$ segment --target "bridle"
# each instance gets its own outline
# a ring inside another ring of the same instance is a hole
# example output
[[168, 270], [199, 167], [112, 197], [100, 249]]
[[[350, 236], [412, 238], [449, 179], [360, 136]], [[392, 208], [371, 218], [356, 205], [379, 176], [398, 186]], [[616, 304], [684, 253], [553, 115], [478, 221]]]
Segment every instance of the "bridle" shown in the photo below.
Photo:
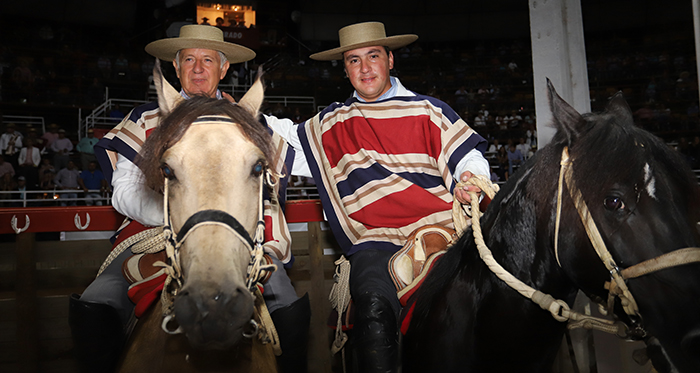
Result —
[[[570, 309], [567, 303], [535, 289], [518, 279], [506, 270], [496, 261], [484, 240], [480, 224], [479, 197], [475, 192], [470, 192], [472, 223], [475, 242], [480, 256], [489, 269], [502, 281], [525, 297], [531, 300], [545, 310], [549, 311], [555, 320], [568, 323], [567, 328], [572, 329], [579, 328], [594, 329], [617, 335], [622, 338], [643, 339], [648, 335], [641, 323], [641, 316], [635, 299], [627, 287], [626, 280], [635, 278], [664, 269], [700, 261], [700, 248], [693, 247], [680, 249], [623, 269], [618, 267], [607, 248], [583, 199], [580, 190], [575, 186], [568, 147], [565, 147], [562, 152], [557, 197], [557, 213], [555, 225], [555, 254], [558, 263], [558, 236], [560, 223], [563, 188], [565, 183], [574, 202], [590, 240], [597, 254], [610, 273], [611, 281], [606, 282], [605, 287], [609, 295], [606, 308], [601, 310], [605, 314], [612, 314], [615, 301], [618, 297], [625, 311], [633, 322], [633, 329], [623, 322], [582, 314]], [[465, 183], [458, 182], [458, 186], [467, 185], [476, 185], [492, 199], [497, 191], [486, 177], [474, 176]], [[453, 217], [456, 229], [460, 235], [466, 230], [467, 224], [461, 212], [462, 208], [458, 207], [459, 203], [455, 197], [453, 208]]]
[[[254, 237], [249, 234], [236, 218], [224, 211], [212, 209], [202, 210], [195, 213], [188, 218], [177, 233], [173, 232], [169, 201], [168, 177], [164, 178], [163, 202], [164, 221], [163, 234], [166, 242], [165, 247], [168, 262], [163, 266], [167, 275], [161, 298], [163, 306], [163, 316], [162, 329], [169, 334], [179, 334], [183, 332], [182, 327], [172, 330], [168, 328], [168, 324], [174, 317], [173, 300], [184, 283], [180, 260], [180, 249], [189, 235], [198, 228], [205, 226], [217, 226], [225, 228], [231, 232], [248, 248], [250, 255], [250, 261], [247, 267], [246, 284], [248, 290], [254, 298], [260, 291], [260, 284], [267, 275], [277, 269], [276, 264], [268, 264], [263, 257], [264, 253], [263, 245], [265, 226], [263, 215], [264, 205], [264, 190], [265, 186], [272, 188], [276, 183], [276, 177], [270, 169], [265, 167], [259, 176], [258, 215]], [[191, 125], [213, 124], [219, 122], [226, 122], [235, 123], [230, 118], [218, 116], [203, 116], [194, 121]], [[249, 322], [253, 329], [253, 333], [244, 333], [245, 337], [250, 338], [258, 333], [258, 325], [252, 318]]]
[[555, 225], [554, 247], [556, 259], [560, 267], [558, 241], [562, 203], [563, 187], [565, 183], [591, 243], [601, 261], [605, 266], [612, 280], [606, 282], [604, 286], [609, 293], [606, 308], [607, 313], [612, 313], [616, 297], [620, 299], [620, 303], [634, 324], [628, 336], [638, 340], [648, 336], [641, 323], [641, 317], [637, 303], [627, 285], [626, 281], [664, 269], [700, 261], [700, 248], [690, 247], [676, 250], [631, 266], [621, 270], [608, 250], [585, 202], [573, 179], [572, 165], [573, 161], [569, 156], [568, 147], [564, 147], [561, 157], [557, 197], [557, 211]]

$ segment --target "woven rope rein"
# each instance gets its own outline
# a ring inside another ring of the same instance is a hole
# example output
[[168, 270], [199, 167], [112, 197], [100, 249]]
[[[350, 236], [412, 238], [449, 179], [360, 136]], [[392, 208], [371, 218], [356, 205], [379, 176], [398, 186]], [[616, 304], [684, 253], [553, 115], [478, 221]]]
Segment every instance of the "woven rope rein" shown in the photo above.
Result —
[[116, 257], [120, 255], [130, 247], [132, 247], [131, 250], [133, 254], [144, 253], [153, 253], [163, 250], [165, 243], [163, 235], [163, 227], [156, 227], [142, 231], [129, 237], [116, 246], [110, 253], [101, 266], [97, 275], [98, 276], [109, 266]]
[[[471, 201], [472, 226], [475, 242], [481, 258], [484, 262], [495, 275], [509, 286], [551, 313], [554, 319], [561, 322], [569, 321], [567, 327], [571, 329], [581, 327], [599, 330], [612, 334], [623, 335], [626, 329], [624, 324], [604, 319], [597, 318], [581, 314], [571, 310], [566, 302], [556, 299], [529, 286], [515, 277], [506, 270], [495, 260], [484, 239], [480, 223], [480, 218], [482, 214], [479, 210], [479, 197], [477, 193], [470, 191]], [[458, 183], [456, 187], [474, 185], [478, 187], [492, 199], [498, 190], [498, 186], [491, 183], [486, 177], [476, 175], [465, 182]], [[468, 225], [462, 209], [461, 203], [455, 198], [453, 205], [453, 217], [457, 232], [461, 235]]]

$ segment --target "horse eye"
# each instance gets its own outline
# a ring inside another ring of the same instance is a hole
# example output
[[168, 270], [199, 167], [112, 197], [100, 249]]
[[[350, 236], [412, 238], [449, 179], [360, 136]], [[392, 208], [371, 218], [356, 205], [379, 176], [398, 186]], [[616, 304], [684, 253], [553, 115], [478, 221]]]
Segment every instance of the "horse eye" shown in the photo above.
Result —
[[261, 175], [265, 167], [262, 161], [258, 161], [254, 166], [252, 172], [253, 175], [256, 176], [256, 177]]
[[171, 169], [167, 164], [165, 164], [161, 166], [161, 171], [164, 177], [168, 178], [169, 179], [174, 179], [175, 177], [174, 173]]
[[612, 211], [625, 208], [625, 205], [621, 198], [609, 196], [605, 198], [604, 203], [604, 207], [608, 210]]

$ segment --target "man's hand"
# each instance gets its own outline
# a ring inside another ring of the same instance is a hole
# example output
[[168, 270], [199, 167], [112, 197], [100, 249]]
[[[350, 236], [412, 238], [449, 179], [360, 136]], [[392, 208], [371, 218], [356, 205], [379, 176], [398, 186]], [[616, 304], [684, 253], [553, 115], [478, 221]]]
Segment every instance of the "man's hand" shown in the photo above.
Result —
[[[471, 197], [468, 193], [468, 191], [472, 191], [477, 193], [481, 193], [481, 189], [473, 185], [465, 186], [455, 188], [455, 193], [454, 191], [455, 196], [460, 203], [465, 204], [471, 204]], [[465, 182], [469, 180], [473, 175], [470, 171], [465, 171], [460, 177], [460, 182]]]

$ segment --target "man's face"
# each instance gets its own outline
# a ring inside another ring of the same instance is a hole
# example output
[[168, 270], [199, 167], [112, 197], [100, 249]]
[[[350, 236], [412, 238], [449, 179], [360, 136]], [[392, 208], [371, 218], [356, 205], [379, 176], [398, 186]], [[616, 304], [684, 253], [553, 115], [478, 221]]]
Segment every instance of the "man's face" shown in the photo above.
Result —
[[226, 62], [222, 69], [220, 56], [217, 51], [206, 49], [193, 48], [180, 50], [179, 57], [179, 70], [176, 61], [172, 61], [183, 89], [187, 95], [191, 96], [198, 95], [203, 95], [214, 98], [215, 96], [219, 81], [225, 76], [230, 62]]
[[391, 88], [390, 75], [389, 75], [394, 63], [393, 55], [390, 51], [388, 54], [384, 47], [380, 46], [371, 46], [352, 50], [344, 53], [344, 64], [346, 73], [356, 91], [359, 97], [366, 101], [371, 102], [376, 100]]

